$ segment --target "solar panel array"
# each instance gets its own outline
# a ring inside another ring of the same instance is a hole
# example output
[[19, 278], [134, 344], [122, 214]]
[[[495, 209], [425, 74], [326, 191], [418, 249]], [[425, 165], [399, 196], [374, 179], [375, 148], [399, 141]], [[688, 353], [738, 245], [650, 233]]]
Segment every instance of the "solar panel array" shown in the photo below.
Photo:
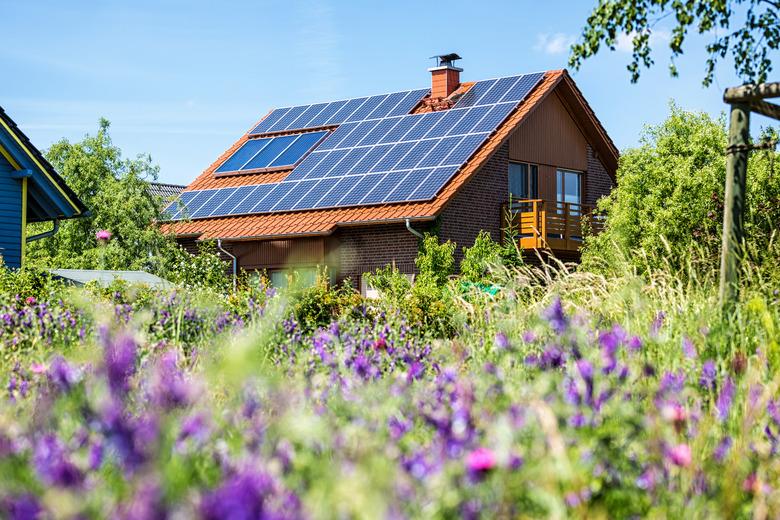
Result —
[[332, 102], [282, 108], [273, 111], [251, 131], [249, 135], [254, 135], [277, 132], [344, 124], [346, 122], [381, 118], [407, 114], [428, 94], [429, 89], [420, 89]]
[[[351, 115], [313, 151], [281, 182], [239, 187], [184, 192], [178, 202], [167, 209], [172, 220], [341, 207], [429, 200], [438, 192], [508, 116], [543, 77], [543, 72], [478, 82], [449, 110], [419, 114], [396, 115], [398, 104], [410, 94], [401, 98], [392, 110], [387, 111], [388, 102], [379, 102], [385, 105], [383, 117], [373, 118], [377, 108], [366, 111], [356, 119]], [[273, 132], [276, 124], [299, 125], [296, 121], [283, 122], [287, 115], [278, 117], [264, 132]], [[253, 148], [235, 160], [243, 160], [252, 152]], [[258, 138], [246, 142], [262, 141], [270, 138]], [[316, 127], [318, 119], [314, 116], [311, 120]], [[342, 108], [354, 100], [342, 102]], [[247, 159], [242, 168], [250, 164], [251, 160]], [[342, 109], [335, 109], [333, 117]]]

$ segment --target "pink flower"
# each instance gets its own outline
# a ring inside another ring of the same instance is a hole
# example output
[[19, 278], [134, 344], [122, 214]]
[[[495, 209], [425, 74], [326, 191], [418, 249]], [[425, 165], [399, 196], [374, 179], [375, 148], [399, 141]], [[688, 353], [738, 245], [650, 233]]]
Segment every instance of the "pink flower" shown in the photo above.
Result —
[[27, 305], [34, 305], [36, 302], [36, 298], [32, 296], [30, 296], [25, 299]]
[[680, 444], [668, 450], [667, 456], [674, 465], [685, 467], [689, 466], [692, 460], [690, 447], [686, 444]]
[[492, 469], [496, 466], [496, 457], [492, 450], [488, 448], [480, 447], [468, 454], [466, 460], [466, 465], [469, 471], [477, 473], [486, 472]]
[[663, 418], [669, 422], [676, 423], [684, 423], [688, 416], [687, 412], [684, 407], [679, 404], [675, 403], [667, 403], [662, 407], [661, 412]]
[[386, 348], [386, 342], [385, 338], [380, 336], [374, 343], [374, 348], [378, 350], [382, 350]]
[[45, 373], [47, 369], [46, 365], [42, 363], [32, 363], [30, 369], [33, 373], [39, 374], [41, 373]]
[[98, 241], [108, 241], [111, 237], [112, 235], [110, 231], [106, 230], [100, 230], [96, 232], [95, 236]]

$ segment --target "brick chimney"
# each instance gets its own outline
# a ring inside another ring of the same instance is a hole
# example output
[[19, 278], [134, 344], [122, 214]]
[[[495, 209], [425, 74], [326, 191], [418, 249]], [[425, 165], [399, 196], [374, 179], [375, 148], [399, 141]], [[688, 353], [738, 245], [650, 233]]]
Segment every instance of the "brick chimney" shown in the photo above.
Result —
[[462, 58], [454, 52], [450, 54], [434, 56], [432, 59], [436, 59], [437, 65], [428, 69], [432, 77], [431, 98], [446, 98], [460, 86], [460, 73], [463, 69], [455, 67], [453, 62]]

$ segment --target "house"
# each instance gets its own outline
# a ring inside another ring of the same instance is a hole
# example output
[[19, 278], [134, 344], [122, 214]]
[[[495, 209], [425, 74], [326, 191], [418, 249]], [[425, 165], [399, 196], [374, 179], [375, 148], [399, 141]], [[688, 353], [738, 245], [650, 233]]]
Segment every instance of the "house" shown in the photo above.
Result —
[[489, 232], [497, 241], [503, 238], [508, 225], [526, 250], [544, 250], [565, 259], [578, 259], [583, 220], [597, 230], [601, 221], [590, 216], [593, 205], [613, 188], [619, 152], [565, 69], [486, 80], [461, 82], [461, 69], [454, 65], [457, 54], [438, 56], [437, 65], [430, 69], [430, 86], [421, 89], [271, 110], [189, 185], [168, 211], [170, 221], [164, 225], [191, 251], [198, 240], [219, 239], [223, 249], [236, 257], [239, 268], [268, 270], [273, 281], [281, 282], [290, 268], [310, 276], [317, 265], [327, 265], [334, 280], [349, 278], [359, 284], [363, 274], [392, 263], [404, 273], [414, 274], [419, 233], [435, 230], [441, 239], [457, 242], [459, 257], [463, 246], [470, 246], [481, 229]]
[[159, 198], [163, 204], [162, 208], [167, 207], [171, 202], [179, 197], [182, 191], [186, 190], [186, 186], [174, 184], [157, 182], [148, 182], [148, 192], [152, 197]]
[[[86, 216], [88, 210], [40, 152], [0, 106], [0, 253], [4, 265], [17, 269], [23, 265], [26, 243], [52, 235], [57, 231], [61, 220]], [[31, 236], [27, 236], [27, 224], [31, 223], [52, 221], [52, 230]]]

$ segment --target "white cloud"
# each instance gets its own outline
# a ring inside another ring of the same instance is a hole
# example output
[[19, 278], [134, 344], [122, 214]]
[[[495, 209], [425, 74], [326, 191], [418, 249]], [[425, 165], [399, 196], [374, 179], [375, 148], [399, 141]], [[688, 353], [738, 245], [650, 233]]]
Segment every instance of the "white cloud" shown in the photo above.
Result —
[[575, 42], [575, 37], [572, 35], [561, 33], [550, 34], [548, 33], [537, 34], [536, 44], [534, 46], [534, 50], [541, 51], [547, 54], [555, 55], [567, 52], [570, 46]]
[[[615, 45], [615, 49], [620, 52], [629, 53], [633, 53], [633, 40], [637, 32], [632, 32], [630, 33], [622, 33], [617, 36]], [[653, 30], [650, 35], [650, 42], [651, 46], [668, 43], [671, 38], [671, 35], [669, 31], [662, 29]]]

